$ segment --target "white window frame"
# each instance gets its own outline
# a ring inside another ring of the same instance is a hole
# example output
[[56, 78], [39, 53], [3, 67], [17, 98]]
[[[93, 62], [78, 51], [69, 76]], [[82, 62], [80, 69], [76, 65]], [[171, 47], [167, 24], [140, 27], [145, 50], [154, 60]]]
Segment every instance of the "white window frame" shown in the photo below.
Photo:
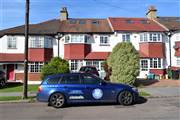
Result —
[[179, 66], [180, 66], [180, 57], [176, 57], [176, 65]]
[[131, 34], [129, 33], [126, 33], [122, 34], [122, 41], [125, 42], [130, 42], [131, 40]]
[[163, 59], [161, 58], [150, 58], [150, 68], [157, 69], [161, 69], [163, 66]]
[[70, 35], [69, 33], [67, 36], [66, 34], [64, 38], [65, 40], [65, 44], [72, 43], [83, 43], [88, 44], [91, 38], [90, 35], [84, 34], [72, 34]]
[[44, 37], [40, 36], [30, 36], [29, 43], [30, 41], [29, 48], [44, 48]]
[[163, 37], [162, 33], [158, 33], [154, 32], [148, 33], [144, 32], [146, 33], [140, 33], [140, 42], [162, 42], [162, 37]]
[[100, 37], [100, 46], [109, 46], [110, 45], [109, 41], [110, 43], [109, 39], [109, 36], [105, 35], [103, 36], [102, 34]]
[[[149, 69], [149, 62], [148, 61], [150, 60], [146, 59], [140, 59], [140, 70], [143, 71], [148, 71]], [[147, 62], [146, 64], [144, 63]]]
[[69, 62], [70, 66], [70, 70], [73, 72], [75, 72], [79, 71], [80, 67], [83, 66], [83, 61], [81, 60], [70, 60]]
[[102, 65], [103, 61], [95, 60], [87, 60], [86, 62], [86, 66], [93, 66], [97, 68], [97, 70], [104, 70], [103, 66]]
[[13, 36], [8, 36], [7, 43], [7, 48], [10, 49], [17, 49], [17, 37]]
[[37, 73], [41, 72], [41, 69], [44, 64], [43, 62], [29, 62], [28, 66], [29, 70], [29, 72], [33, 73]]

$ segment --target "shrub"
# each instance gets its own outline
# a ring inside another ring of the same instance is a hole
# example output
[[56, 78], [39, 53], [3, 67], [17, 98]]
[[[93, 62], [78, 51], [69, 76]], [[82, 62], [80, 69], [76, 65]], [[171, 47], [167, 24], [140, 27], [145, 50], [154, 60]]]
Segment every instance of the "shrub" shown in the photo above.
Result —
[[49, 63], [44, 65], [42, 68], [41, 73], [41, 77], [43, 80], [46, 76], [54, 74], [64, 73], [68, 73], [69, 71], [69, 65], [67, 61], [58, 57], [54, 57], [54, 59], [53, 57]]
[[119, 82], [121, 83], [133, 85], [137, 76], [138, 76], [139, 72], [139, 57], [138, 53], [131, 43], [129, 42], [123, 42], [118, 44], [114, 47], [112, 52], [108, 58], [107, 62], [109, 67], [112, 69], [112, 72], [110, 77], [111, 81], [115, 82]]
[[107, 61], [104, 61], [102, 64], [103, 67], [105, 72], [106, 72], [106, 77], [105, 75], [104, 80], [110, 81], [111, 72], [111, 68], [108, 66]]

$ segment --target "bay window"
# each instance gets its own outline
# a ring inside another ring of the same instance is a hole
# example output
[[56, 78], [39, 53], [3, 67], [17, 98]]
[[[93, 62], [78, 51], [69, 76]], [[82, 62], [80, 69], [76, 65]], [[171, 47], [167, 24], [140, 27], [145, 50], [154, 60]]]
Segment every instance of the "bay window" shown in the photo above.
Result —
[[177, 56], [176, 61], [177, 66], [180, 66], [180, 57], [178, 57]]
[[103, 70], [103, 63], [102, 65], [103, 61], [93, 60], [89, 60], [87, 61], [86, 62], [86, 66], [94, 66], [98, 69], [96, 70]]
[[34, 72], [32, 73], [37, 72], [41, 72], [41, 69], [44, 64], [43, 62], [30, 62], [28, 65], [29, 72]]
[[90, 36], [89, 35], [85, 35], [81, 34], [83, 35], [79, 34], [80, 35], [76, 34], [74, 35], [66, 35], [65, 38], [65, 43], [88, 43], [90, 39]]
[[36, 36], [30, 36], [29, 43], [30, 41], [29, 47], [32, 48], [52, 48], [53, 44], [52, 46], [52, 38], [50, 37]]
[[146, 59], [141, 59], [140, 61], [140, 65], [141, 71], [148, 71], [148, 60]]
[[160, 33], [141, 33], [140, 36], [140, 42], [162, 42], [162, 34]]
[[83, 64], [82, 61], [83, 60], [70, 60], [70, 70], [74, 72], [77, 72]]
[[161, 58], [150, 58], [150, 68], [162, 68], [162, 65]]

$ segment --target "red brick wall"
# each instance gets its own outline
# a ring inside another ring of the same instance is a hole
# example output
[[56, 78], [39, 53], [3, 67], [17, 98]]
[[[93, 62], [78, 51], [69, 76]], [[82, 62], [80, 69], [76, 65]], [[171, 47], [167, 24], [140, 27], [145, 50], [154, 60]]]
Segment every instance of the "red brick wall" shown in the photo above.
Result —
[[69, 60], [70, 59], [84, 59], [89, 52], [90, 54], [91, 49], [91, 45], [87, 44], [65, 44], [64, 47], [64, 58]]
[[[31, 81], [40, 81], [41, 79], [41, 73], [28, 73], [28, 80]], [[24, 73], [15, 73], [15, 80], [23, 80], [24, 78]]]
[[165, 58], [165, 44], [160, 42], [153, 42], [151, 43], [140, 43], [139, 46], [140, 50], [139, 51], [140, 57], [141, 57], [144, 58], [142, 57], [151, 58]]
[[29, 61], [40, 61], [45, 62], [43, 61], [48, 61], [52, 58], [53, 54], [53, 49], [51, 48], [31, 48], [27, 49], [29, 50], [29, 57], [28, 55]]
[[164, 75], [165, 73], [165, 69], [150, 69], [150, 73], [154, 73], [156, 75]]

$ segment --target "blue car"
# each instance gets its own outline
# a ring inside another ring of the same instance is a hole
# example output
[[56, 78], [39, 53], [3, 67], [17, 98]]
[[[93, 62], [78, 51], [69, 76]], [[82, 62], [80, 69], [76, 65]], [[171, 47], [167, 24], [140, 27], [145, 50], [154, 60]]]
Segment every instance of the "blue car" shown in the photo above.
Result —
[[44, 79], [38, 89], [37, 98], [38, 101], [43, 102], [48, 102], [48, 104], [56, 108], [64, 107], [66, 104], [79, 103], [92, 103], [117, 102], [122, 105], [130, 105], [134, 103], [137, 100], [138, 96], [138, 90], [134, 87], [122, 84], [111, 83], [103, 80], [98, 77], [95, 75], [88, 73], [68, 73], [66, 74], [61, 74], [49, 76]]

